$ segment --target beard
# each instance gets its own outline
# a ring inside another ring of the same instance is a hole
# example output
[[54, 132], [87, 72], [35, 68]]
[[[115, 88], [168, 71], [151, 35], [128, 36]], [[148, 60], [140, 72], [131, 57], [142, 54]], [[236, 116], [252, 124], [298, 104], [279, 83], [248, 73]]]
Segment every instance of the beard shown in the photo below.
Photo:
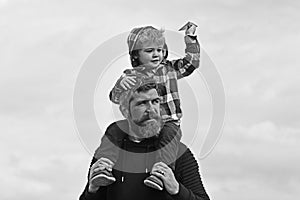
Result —
[[162, 118], [158, 115], [155, 113], [149, 113], [141, 118], [140, 120], [134, 120], [133, 122], [136, 126], [138, 131], [137, 132], [139, 133], [135, 133], [141, 138], [149, 138], [158, 135], [163, 125]]
[[147, 122], [145, 126], [139, 126], [139, 131], [142, 137], [144, 138], [148, 138], [158, 135], [161, 129], [162, 125], [161, 119], [160, 121], [154, 120], [150, 120], [152, 121]]

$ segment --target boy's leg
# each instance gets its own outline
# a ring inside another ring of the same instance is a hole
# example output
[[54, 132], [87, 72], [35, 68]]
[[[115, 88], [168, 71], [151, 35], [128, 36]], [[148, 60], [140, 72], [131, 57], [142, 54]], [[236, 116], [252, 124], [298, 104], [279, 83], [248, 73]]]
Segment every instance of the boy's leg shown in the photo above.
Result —
[[100, 145], [96, 150], [94, 156], [97, 159], [104, 157], [111, 160], [115, 164], [119, 156], [119, 148], [121, 148], [123, 140], [126, 136], [127, 126], [128, 126], [126, 121], [125, 120], [121, 120], [111, 124], [106, 130], [104, 135], [101, 139], [101, 141]]
[[[179, 145], [180, 140], [182, 136], [181, 130], [179, 125], [178, 125], [174, 122], [166, 122], [163, 128], [160, 133], [158, 142], [157, 147], [156, 162], [163, 162], [172, 168], [173, 172], [175, 169], [175, 162], [177, 158], [177, 156]], [[163, 182], [158, 178], [153, 175], [151, 175], [145, 179], [144, 182], [147, 186], [160, 190], [164, 189], [163, 188]]]
[[119, 150], [118, 149], [112, 141], [111, 137], [105, 134], [101, 139], [101, 141], [100, 145], [96, 150], [94, 156], [97, 159], [103, 158], [103, 157], [108, 159], [110, 160], [114, 163], [116, 163], [119, 154]]
[[158, 149], [156, 159], [157, 162], [163, 162], [173, 169], [173, 172], [175, 169], [175, 162], [177, 158], [177, 156], [179, 145], [182, 135], [182, 133], [179, 125], [172, 121], [170, 121], [165, 123], [163, 128], [160, 133], [158, 143]]
[[[101, 138], [101, 142], [100, 146], [96, 149], [94, 156], [97, 159], [104, 158], [109, 160], [114, 164], [115, 164], [119, 156], [119, 149], [123, 140], [125, 136], [124, 132], [120, 131], [119, 132], [120, 128], [117, 123], [113, 123], [106, 131], [104, 136]], [[101, 186], [105, 186], [110, 184], [114, 182], [115, 180], [111, 172], [107, 170], [102, 170], [104, 171], [100, 171], [90, 180], [96, 185]]]

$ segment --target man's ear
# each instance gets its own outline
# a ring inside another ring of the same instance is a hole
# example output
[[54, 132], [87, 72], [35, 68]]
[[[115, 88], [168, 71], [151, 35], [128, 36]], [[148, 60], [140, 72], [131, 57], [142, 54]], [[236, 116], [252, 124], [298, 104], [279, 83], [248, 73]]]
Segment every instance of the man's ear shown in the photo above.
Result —
[[119, 106], [119, 109], [124, 117], [127, 119], [129, 116], [129, 110], [123, 106]]

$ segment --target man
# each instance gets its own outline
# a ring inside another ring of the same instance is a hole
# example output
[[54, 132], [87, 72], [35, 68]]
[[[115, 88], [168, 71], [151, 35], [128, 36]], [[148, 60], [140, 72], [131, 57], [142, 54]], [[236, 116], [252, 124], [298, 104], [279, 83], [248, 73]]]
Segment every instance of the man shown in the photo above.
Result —
[[[181, 143], [179, 149], [178, 155], [182, 155], [176, 160], [174, 172], [167, 164], [161, 162], [156, 164], [152, 167], [155, 162], [155, 153], [157, 150], [157, 145], [162, 125], [162, 120], [160, 116], [160, 98], [157, 91], [157, 85], [153, 79], [142, 79], [141, 86], [132, 89], [124, 93], [120, 99], [120, 111], [126, 119], [114, 123], [109, 126], [106, 131], [111, 133], [126, 135], [123, 140], [114, 145], [119, 147], [121, 152], [117, 161], [114, 165], [110, 160], [103, 158], [97, 160], [94, 156], [89, 171], [88, 182], [83, 192], [80, 197], [80, 200], [135, 200], [179, 199], [182, 200], [210, 200], [203, 186], [198, 169], [198, 165], [190, 150], [186, 146]], [[103, 170], [112, 173], [116, 179], [113, 184], [106, 186], [102, 186], [95, 182], [91, 182], [92, 179], [98, 172]], [[145, 178], [150, 175], [148, 169], [152, 169], [151, 174], [163, 181], [164, 187], [162, 191], [147, 187], [144, 183]]]

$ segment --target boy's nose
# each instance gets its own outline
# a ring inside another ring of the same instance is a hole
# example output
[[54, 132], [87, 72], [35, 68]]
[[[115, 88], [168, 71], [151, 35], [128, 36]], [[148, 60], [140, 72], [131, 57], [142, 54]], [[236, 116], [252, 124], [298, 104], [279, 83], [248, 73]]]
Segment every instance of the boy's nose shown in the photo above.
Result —
[[154, 50], [153, 55], [154, 56], [158, 56], [158, 54], [159, 54], [157, 50]]

